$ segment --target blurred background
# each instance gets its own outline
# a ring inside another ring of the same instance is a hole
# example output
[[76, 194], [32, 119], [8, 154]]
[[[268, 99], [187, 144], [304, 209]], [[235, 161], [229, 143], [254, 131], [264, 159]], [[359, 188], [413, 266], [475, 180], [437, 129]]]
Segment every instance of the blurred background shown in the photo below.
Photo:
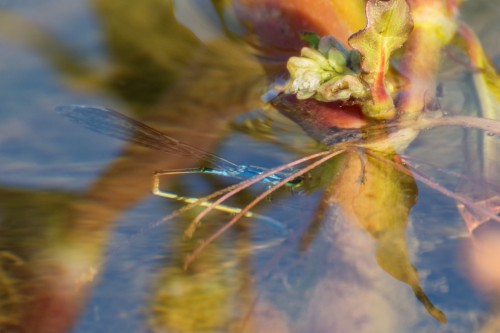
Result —
[[[269, 88], [269, 81], [253, 50], [238, 37], [243, 31], [227, 2], [202, 0], [152, 0], [132, 2], [113, 0], [1, 0], [0, 5], [0, 332], [329, 332], [326, 326], [349, 332], [500, 332], [498, 297], [473, 285], [464, 266], [463, 242], [468, 232], [452, 200], [419, 185], [419, 200], [412, 213], [412, 223], [408, 231], [409, 251], [428, 296], [447, 314], [449, 323], [441, 326], [425, 313], [406, 285], [377, 270], [369, 247], [365, 248], [362, 235], [319, 235], [306, 254], [297, 249], [299, 235], [316, 213], [322, 191], [307, 193], [281, 189], [254, 211], [262, 216], [244, 220], [208, 249], [186, 271], [181, 268], [186, 255], [232, 216], [217, 212], [207, 219], [192, 241], [182, 237], [195, 212], [164, 223], [158, 221], [184, 204], [151, 195], [152, 173], [156, 170], [204, 166], [197, 158], [170, 155], [137, 147], [78, 127], [54, 112], [56, 106], [70, 104], [102, 105], [136, 118], [178, 139], [238, 163], [273, 167], [318, 150], [318, 146], [290, 121], [269, 111], [260, 98]], [[444, 169], [462, 173], [465, 149], [462, 130], [425, 131], [406, 152]], [[472, 26], [495, 63], [500, 66], [499, 28], [500, 5], [499, 1], [466, 1], [461, 18]], [[455, 113], [477, 113], [478, 104], [466, 68], [449, 60], [439, 77], [444, 90], [442, 108]], [[166, 178], [161, 187], [182, 196], [200, 197], [236, 182], [202, 174]], [[351, 266], [363, 266], [373, 278], [361, 288], [348, 278], [337, 282], [335, 272], [348, 271]], [[266, 188], [262, 186], [249, 189], [232, 198], [231, 205], [242, 206]], [[369, 303], [381, 300], [386, 307], [371, 308]], [[360, 251], [352, 257], [345, 249], [351, 246]], [[352, 318], [349, 311], [360, 312]]]

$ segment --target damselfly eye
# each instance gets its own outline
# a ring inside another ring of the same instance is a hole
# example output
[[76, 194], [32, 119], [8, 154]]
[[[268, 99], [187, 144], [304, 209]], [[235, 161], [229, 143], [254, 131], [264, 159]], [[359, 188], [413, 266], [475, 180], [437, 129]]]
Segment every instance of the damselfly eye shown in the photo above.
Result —
[[288, 181], [287, 185], [291, 186], [292, 187], [296, 187], [301, 186], [306, 177], [304, 176], [299, 176], [295, 178], [289, 181]]

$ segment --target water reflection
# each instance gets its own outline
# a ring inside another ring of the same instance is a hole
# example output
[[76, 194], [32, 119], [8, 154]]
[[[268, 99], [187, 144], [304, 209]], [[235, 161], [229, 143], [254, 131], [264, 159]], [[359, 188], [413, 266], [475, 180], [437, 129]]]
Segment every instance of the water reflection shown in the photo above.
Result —
[[[354, 155], [344, 156], [313, 176], [312, 181], [330, 185], [319, 200], [317, 191], [309, 198], [283, 190], [272, 195], [270, 202], [258, 212], [284, 222], [286, 232], [256, 220], [245, 220], [203, 252], [187, 271], [181, 269], [184, 258], [204, 239], [218, 229], [229, 216], [219, 213], [204, 222], [193, 240], [183, 240], [183, 233], [193, 214], [148, 231], [149, 225], [179, 206], [149, 197], [153, 170], [193, 167], [199, 162], [193, 157], [171, 157], [129, 144], [82, 193], [65, 193], [56, 183], [44, 182], [43, 189], [3, 187], [1, 191], [0, 256], [0, 322], [3, 331], [52, 332], [82, 331], [233, 332], [395, 332], [462, 331], [495, 332], [498, 297], [491, 296], [492, 312], [459, 274], [459, 270], [442, 260], [453, 260], [458, 246], [456, 235], [465, 231], [451, 203], [425, 190], [418, 195], [426, 203], [414, 208], [417, 230], [408, 237], [407, 217], [416, 199], [415, 180], [394, 171], [375, 172], [402, 183], [390, 190], [394, 197], [386, 202], [387, 225], [374, 224], [369, 214], [345, 203], [360, 199], [349, 190], [353, 185], [360, 189], [359, 165], [363, 160]], [[78, 42], [58, 39], [22, 15], [1, 10], [3, 38], [29, 49], [40, 61], [50, 64], [65, 88], [45, 100], [30, 101], [32, 110], [51, 110], [56, 105], [81, 101], [91, 105], [104, 100], [167, 133], [198, 148], [212, 152], [227, 135], [225, 150], [235, 160], [253, 162], [252, 142], [227, 133], [228, 124], [235, 116], [259, 106], [265, 71], [255, 61], [245, 45], [222, 38], [201, 43], [191, 31], [176, 21], [171, 1], [124, 2], [97, 0], [89, 3], [102, 29], [99, 33], [108, 53], [95, 64], [68, 46]], [[498, 290], [496, 262], [488, 253], [498, 252], [492, 227], [485, 231], [468, 227], [476, 244], [463, 244], [473, 285], [491, 295]], [[419, 152], [445, 169], [453, 169], [461, 153], [455, 137], [427, 134], [408, 153], [419, 156]], [[202, 195], [228, 185], [223, 180], [212, 178], [170, 180], [164, 185], [185, 196]], [[448, 315], [449, 326], [439, 326], [416, 300], [412, 291], [426, 304], [423, 291]], [[40, 123], [38, 130], [64, 132], [67, 139], [75, 129], [53, 120], [60, 128]], [[256, 196], [257, 191], [249, 190], [234, 198], [232, 205], [241, 206]], [[84, 142], [73, 156], [83, 155], [76, 161], [85, 161], [94, 147]], [[295, 156], [281, 149], [269, 163], [280, 163]], [[342, 177], [331, 183], [341, 160], [347, 159], [352, 166], [342, 168]], [[306, 139], [294, 127], [291, 141]], [[70, 154], [75, 146], [69, 140], [68, 147], [56, 151]], [[373, 169], [383, 169], [376, 160], [368, 158]], [[365, 224], [348, 223], [353, 214]], [[56, 148], [64, 144], [53, 139], [47, 141]], [[71, 180], [84, 184], [78, 173]], [[446, 280], [440, 290], [438, 275]], [[102, 141], [91, 141], [95, 146], [106, 144]], [[130, 235], [138, 235], [133, 241], [126, 241]], [[114, 231], [117, 219], [123, 223]], [[109, 245], [112, 255], [104, 254]], [[412, 262], [419, 268], [418, 276]]]

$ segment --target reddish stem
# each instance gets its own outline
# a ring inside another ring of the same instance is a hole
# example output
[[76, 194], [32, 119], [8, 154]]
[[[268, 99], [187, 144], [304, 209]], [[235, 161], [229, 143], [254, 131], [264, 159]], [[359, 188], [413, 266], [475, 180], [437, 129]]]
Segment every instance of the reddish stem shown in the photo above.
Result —
[[308, 172], [318, 166], [324, 163], [330, 159], [346, 151], [344, 149], [340, 149], [332, 152], [327, 152], [326, 151], [327, 155], [321, 159], [302, 169], [296, 173], [284, 179], [274, 186], [265, 191], [250, 203], [239, 213], [232, 219], [216, 232], [207, 239], [200, 244], [190, 255], [188, 255], [184, 263], [184, 269], [186, 269], [189, 265], [199, 254], [202, 250], [220, 236], [240, 219], [247, 212], [253, 207], [273, 192], [295, 178], [304, 174]]
[[[212, 203], [207, 207], [200, 213], [195, 218], [187, 229], [185, 233], [186, 237], [191, 237], [193, 233], [196, 228], [200, 223], [202, 218], [206, 216], [215, 207], [223, 202], [235, 194], [252, 185], [259, 182], [265, 178], [278, 172], [283, 170], [288, 169], [298, 164], [300, 164], [312, 159], [323, 156], [329, 153], [328, 151], [324, 151], [297, 160], [275, 168], [271, 169], [264, 173], [250, 179], [237, 184], [237, 186]], [[290, 180], [297, 178], [295, 177], [291, 178]]]

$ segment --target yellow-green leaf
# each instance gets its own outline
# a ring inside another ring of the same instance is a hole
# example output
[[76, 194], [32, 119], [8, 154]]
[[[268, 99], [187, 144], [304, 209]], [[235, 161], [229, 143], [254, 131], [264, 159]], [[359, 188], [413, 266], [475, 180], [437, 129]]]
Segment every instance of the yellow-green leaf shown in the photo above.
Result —
[[370, 84], [370, 89], [372, 98], [371, 103], [366, 103], [363, 106], [363, 111], [367, 116], [379, 119], [386, 119], [394, 117], [395, 111], [393, 100], [386, 88], [384, 79], [389, 67], [389, 60], [392, 53], [403, 45], [407, 39], [412, 29], [413, 25], [409, 7], [405, 0], [391, 0], [387, 1], [377, 0], [369, 0], [366, 5], [367, 25], [364, 29], [351, 36], [348, 41], [350, 45], [361, 53], [363, 60], [361, 65], [363, 72], [363, 79]]
[[393, 160], [395, 154], [388, 151], [384, 153], [373, 153], [375, 156], [357, 156], [354, 152], [346, 156], [342, 169], [337, 176], [333, 185], [336, 189], [329, 200], [339, 206], [351, 222], [358, 225], [368, 232], [374, 238], [376, 245], [376, 256], [377, 262], [382, 269], [395, 278], [410, 286], [416, 297], [424, 306], [430, 315], [440, 322], [446, 322], [445, 314], [432, 304], [420, 285], [418, 273], [411, 262], [406, 241], [406, 228], [410, 211], [416, 201], [418, 192], [415, 181], [413, 177], [396, 169], [382, 160], [386, 159]]

